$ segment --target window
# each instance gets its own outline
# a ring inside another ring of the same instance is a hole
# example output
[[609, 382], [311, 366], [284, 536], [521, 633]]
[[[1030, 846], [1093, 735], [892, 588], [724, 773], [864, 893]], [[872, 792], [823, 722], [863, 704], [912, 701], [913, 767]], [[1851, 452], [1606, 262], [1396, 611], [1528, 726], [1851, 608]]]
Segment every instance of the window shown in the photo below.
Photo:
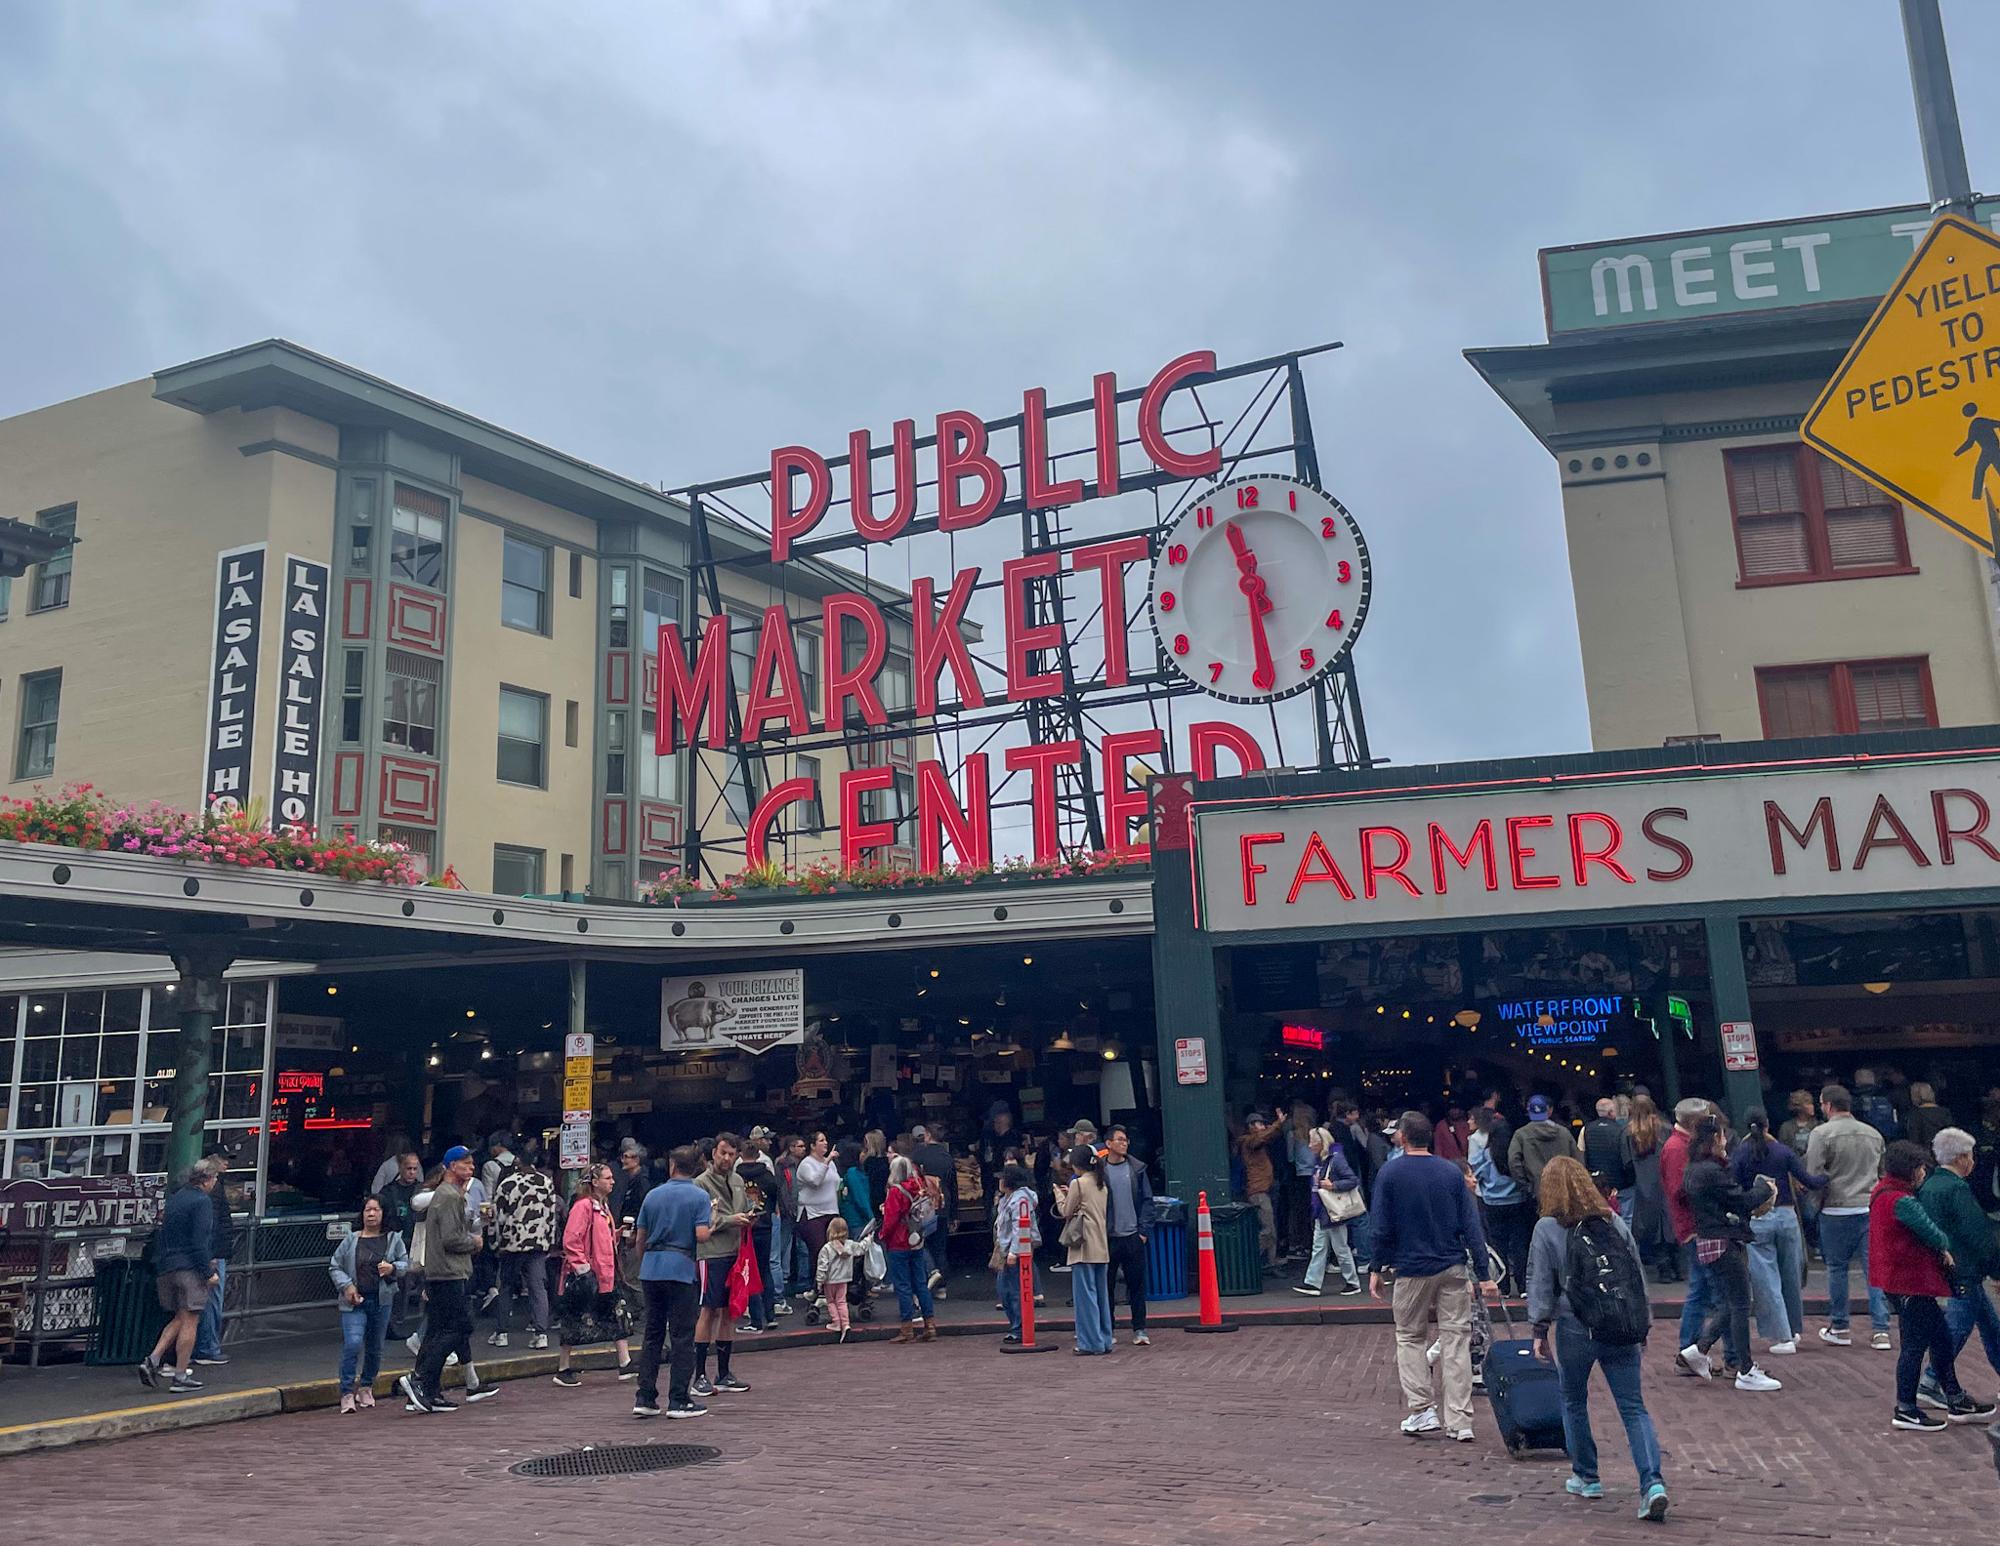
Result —
[[729, 618], [729, 639], [732, 685], [739, 696], [748, 693], [758, 645], [758, 625], [732, 614]]
[[630, 571], [622, 566], [609, 570], [608, 647], [614, 649], [628, 648], [630, 643], [629, 606]]
[[438, 698], [441, 682], [441, 662], [409, 651], [391, 649], [386, 652], [383, 732], [383, 742], [427, 756], [437, 755]]
[[503, 571], [501, 593], [501, 619], [506, 626], [542, 634], [548, 633], [551, 553], [549, 549], [510, 535], [503, 536]]
[[813, 787], [809, 807], [810, 813], [810, 826], [813, 831], [824, 830], [825, 823], [821, 783], [821, 762], [817, 756], [798, 754], [795, 759], [795, 776], [809, 780]]
[[578, 748], [580, 733], [580, 705], [578, 700], [566, 700], [564, 712], [565, 736], [565, 747], [573, 749]]
[[524, 896], [542, 892], [545, 861], [545, 851], [496, 844], [494, 851], [493, 870], [493, 892], [505, 896]]
[[568, 594], [573, 599], [581, 599], [583, 592], [583, 555], [579, 552], [573, 551], [568, 554]]
[[4, 621], [8, 615], [10, 604], [12, 579], [5, 576], [0, 576], [0, 621]]
[[349, 542], [348, 566], [350, 570], [365, 573], [371, 568], [373, 523], [375, 510], [375, 484], [373, 480], [357, 480], [350, 489]]
[[500, 691], [497, 770], [497, 779], [512, 784], [541, 787], [545, 784], [545, 757], [548, 699], [543, 695], [503, 686]]
[[55, 766], [57, 727], [61, 690], [61, 671], [52, 671], [26, 676], [21, 681], [21, 723], [15, 775], [18, 780], [52, 776]]
[[1866, 734], [1936, 727], [1937, 720], [1927, 658], [1833, 663], [1808, 666], [1760, 668], [1756, 674], [1765, 738], [1776, 739], [1843, 734]]
[[[30, 613], [65, 607], [70, 599], [73, 549], [66, 548], [36, 567], [29, 607]], [[36, 524], [43, 532], [73, 540], [76, 524], [76, 507], [72, 505], [39, 512]]]
[[605, 793], [619, 796], [626, 792], [626, 769], [627, 761], [626, 738], [626, 713], [612, 710], [606, 717]]
[[566, 897], [574, 891], [574, 874], [575, 862], [573, 854], [563, 853], [559, 859], [560, 889]]
[[648, 654], [657, 654], [660, 627], [667, 623], [678, 623], [680, 619], [680, 593], [678, 583], [660, 572], [648, 569], [643, 572], [641, 649]]
[[795, 630], [794, 637], [800, 683], [809, 714], [816, 719], [821, 711], [820, 692], [821, 641], [817, 633]]
[[357, 648], [343, 651], [343, 673], [341, 695], [340, 739], [343, 744], [358, 745], [363, 740], [365, 725], [365, 652]]
[[442, 496], [398, 483], [395, 488], [390, 555], [390, 576], [434, 589], [442, 589], [444, 576], [444, 543], [450, 503]]
[[1807, 446], [1795, 445], [1728, 451], [1725, 460], [1742, 584], [1840, 578], [1902, 572], [1910, 568], [1901, 508], [1886, 496]]
[[435, 833], [426, 829], [397, 826], [385, 823], [379, 827], [378, 834], [382, 841], [398, 844], [410, 853], [420, 876], [426, 877], [432, 872], [435, 850]]
[[768, 791], [768, 776], [765, 763], [754, 757], [747, 759], [751, 790], [746, 794], [742, 765], [739, 759], [732, 756], [728, 762], [724, 785], [725, 803], [731, 819], [739, 827], [747, 828], [755, 803]]

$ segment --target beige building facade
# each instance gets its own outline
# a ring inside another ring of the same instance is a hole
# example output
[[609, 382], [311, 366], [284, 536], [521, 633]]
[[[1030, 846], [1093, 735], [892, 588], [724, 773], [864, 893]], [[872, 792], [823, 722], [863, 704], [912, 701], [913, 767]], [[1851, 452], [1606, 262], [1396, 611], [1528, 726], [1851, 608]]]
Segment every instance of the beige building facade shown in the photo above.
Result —
[[[736, 870], [749, 806], [734, 757], [653, 754], [657, 626], [695, 615], [688, 508], [664, 495], [286, 342], [268, 341], [0, 422], [0, 482], [15, 520], [75, 538], [70, 551], [0, 585], [0, 793], [89, 782], [119, 802], [197, 807], [214, 790], [275, 815], [289, 788], [320, 827], [406, 843], [432, 871], [449, 866], [473, 889], [629, 896], [688, 861], [690, 830], [699, 829], [712, 874]], [[819, 679], [818, 597], [855, 589], [892, 604], [905, 598], [819, 562], [790, 563], [781, 578], [756, 562], [759, 534], [714, 522], [737, 684], [746, 683], [765, 606], [790, 607], [808, 686]], [[755, 792], [790, 777], [814, 777], [830, 819], [849, 754], [836, 749], [751, 764]], [[839, 852], [829, 819], [793, 806], [772, 847], [794, 865]], [[907, 622], [891, 612], [889, 657], [877, 684], [891, 706], [908, 703]], [[255, 616], [253, 639], [228, 641], [231, 596]], [[293, 628], [316, 624], [319, 662], [303, 666]], [[874, 810], [892, 821], [908, 814], [905, 779]], [[921, 739], [893, 741], [882, 755], [913, 764]], [[311, 778], [279, 765], [290, 732], [291, 762], [310, 751]], [[319, 677], [317, 711], [302, 706], [301, 672]], [[295, 579], [306, 586], [306, 614], [287, 608]]]
[[1549, 340], [1533, 346], [1468, 350], [1468, 358], [1557, 460], [1593, 745], [1604, 750], [1653, 746], [1681, 738], [1780, 739], [2000, 722], [2000, 634], [1988, 560], [1966, 543], [1831, 463], [1799, 440], [1798, 426], [1928, 224], [1920, 208], [1553, 248], [1540, 254]]

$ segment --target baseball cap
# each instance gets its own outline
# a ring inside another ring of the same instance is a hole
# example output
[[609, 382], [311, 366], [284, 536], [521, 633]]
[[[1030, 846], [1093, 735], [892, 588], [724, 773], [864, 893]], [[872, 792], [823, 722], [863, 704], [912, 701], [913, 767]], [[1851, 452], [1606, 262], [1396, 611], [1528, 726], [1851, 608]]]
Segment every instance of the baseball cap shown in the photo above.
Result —
[[1544, 1119], [1549, 1116], [1552, 1108], [1547, 1096], [1535, 1095], [1527, 1102], [1527, 1109], [1531, 1118]]
[[445, 1166], [449, 1166], [461, 1160], [469, 1159], [473, 1157], [470, 1150], [461, 1144], [447, 1150], [443, 1157], [442, 1162]]
[[769, 1126], [757, 1125], [750, 1130], [749, 1137], [758, 1140], [769, 1140], [776, 1136], [773, 1130]]
[[930, 1136], [928, 1128], [921, 1124], [911, 1127], [911, 1137], [918, 1142], [928, 1142]]

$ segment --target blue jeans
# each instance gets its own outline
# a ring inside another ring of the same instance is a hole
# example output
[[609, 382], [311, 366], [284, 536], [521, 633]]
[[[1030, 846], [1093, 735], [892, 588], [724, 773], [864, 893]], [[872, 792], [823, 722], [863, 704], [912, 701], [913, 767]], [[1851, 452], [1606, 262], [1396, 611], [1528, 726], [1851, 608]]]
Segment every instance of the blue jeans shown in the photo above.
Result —
[[769, 1291], [775, 1298], [782, 1299], [788, 1296], [790, 1291], [790, 1268], [793, 1246], [793, 1225], [790, 1221], [780, 1217], [773, 1220], [771, 1249], [769, 1259]]
[[896, 1292], [900, 1319], [907, 1325], [920, 1317], [927, 1320], [934, 1316], [934, 1307], [927, 1281], [928, 1274], [925, 1268], [926, 1254], [920, 1250], [886, 1250], [890, 1280]]
[[193, 1357], [198, 1358], [219, 1358], [223, 1355], [222, 1330], [226, 1281], [226, 1262], [217, 1258], [212, 1264], [217, 1281], [210, 1294], [199, 1323]]
[[1691, 1240], [1681, 1246], [1687, 1289], [1679, 1330], [1678, 1346], [1683, 1348], [1696, 1344], [1702, 1332], [1707, 1316], [1717, 1297], [1717, 1291], [1708, 1268], [1697, 1260], [1695, 1243]]
[[1599, 1344], [1573, 1319], [1565, 1315], [1555, 1322], [1553, 1341], [1564, 1403], [1563, 1420], [1566, 1446], [1576, 1477], [1586, 1481], [1598, 1481], [1598, 1453], [1588, 1414], [1589, 1376], [1593, 1363], [1601, 1368], [1612, 1393], [1638, 1473], [1641, 1494], [1662, 1481], [1661, 1457], [1655, 1430], [1642, 1398], [1640, 1377], [1642, 1345]]
[[[371, 1386], [379, 1373], [385, 1334], [388, 1326], [392, 1295], [378, 1290], [370, 1294], [356, 1307], [341, 1306], [340, 1317], [343, 1342], [339, 1381], [341, 1393], [346, 1394], [364, 1385]], [[358, 1363], [361, 1377], [356, 1379]]]
[[[1975, 1327], [1980, 1333], [1987, 1358], [1994, 1369], [2000, 1372], [2000, 1314], [1984, 1282], [1960, 1286], [1951, 1298], [1944, 1302], [1944, 1318], [1952, 1341], [1955, 1357], [1963, 1352]], [[1936, 1367], [1927, 1365], [1924, 1372], [1924, 1381], [1935, 1384], [1937, 1380]]]
[[996, 1286], [997, 1296], [1007, 1316], [1009, 1333], [1018, 1337], [1021, 1331], [1022, 1314], [1019, 1267], [1008, 1263], [996, 1271]]
[[1071, 1283], [1075, 1315], [1075, 1336], [1078, 1351], [1089, 1353], [1107, 1353], [1113, 1346], [1112, 1322], [1107, 1263], [1075, 1263], [1072, 1270]]
[[1802, 1333], [1804, 1318], [1800, 1285], [1803, 1254], [1803, 1235], [1796, 1210], [1788, 1206], [1774, 1206], [1767, 1215], [1751, 1220], [1754, 1239], [1749, 1248], [1749, 1265], [1758, 1327], [1768, 1341], [1781, 1342]]
[[[1822, 1213], [1820, 1224], [1821, 1246], [1826, 1268], [1830, 1327], [1843, 1330], [1849, 1326], [1849, 1269], [1857, 1261], [1865, 1283], [1869, 1267], [1869, 1215]], [[1888, 1299], [1882, 1291], [1871, 1287], [1867, 1290], [1869, 1315], [1873, 1331], [1886, 1333], [1891, 1325]]]

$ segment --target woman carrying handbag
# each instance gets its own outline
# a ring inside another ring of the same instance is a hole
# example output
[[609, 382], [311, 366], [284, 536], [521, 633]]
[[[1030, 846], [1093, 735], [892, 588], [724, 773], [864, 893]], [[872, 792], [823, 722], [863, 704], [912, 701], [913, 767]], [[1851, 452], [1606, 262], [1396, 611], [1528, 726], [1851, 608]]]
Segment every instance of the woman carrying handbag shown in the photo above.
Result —
[[1316, 1161], [1310, 1203], [1314, 1229], [1310, 1259], [1303, 1284], [1294, 1286], [1294, 1292], [1311, 1297], [1320, 1297], [1330, 1256], [1341, 1268], [1344, 1296], [1358, 1295], [1362, 1290], [1348, 1236], [1348, 1223], [1367, 1212], [1360, 1182], [1327, 1127], [1314, 1127], [1307, 1140]]
[[574, 1348], [612, 1340], [616, 1346], [618, 1378], [637, 1377], [630, 1353], [624, 1305], [617, 1291], [616, 1260], [617, 1229], [608, 1202], [617, 1180], [610, 1164], [599, 1162], [592, 1166], [588, 1185], [571, 1206], [562, 1236], [562, 1277], [559, 1288], [558, 1318], [561, 1348], [554, 1382], [568, 1389], [581, 1385], [580, 1377], [571, 1367]]

